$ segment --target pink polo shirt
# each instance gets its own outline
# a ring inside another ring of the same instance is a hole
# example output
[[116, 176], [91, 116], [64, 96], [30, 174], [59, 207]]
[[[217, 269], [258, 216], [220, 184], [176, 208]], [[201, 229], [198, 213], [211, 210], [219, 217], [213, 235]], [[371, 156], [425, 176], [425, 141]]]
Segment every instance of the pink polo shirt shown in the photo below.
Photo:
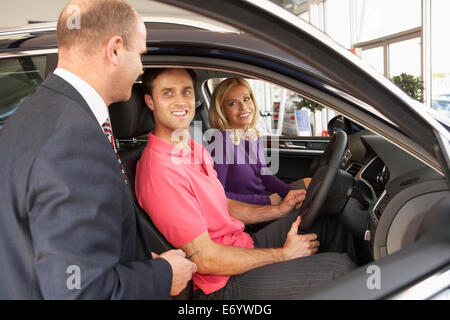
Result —
[[[253, 241], [248, 233], [243, 232], [244, 224], [228, 214], [228, 205], [226, 195], [214, 169], [212, 159], [203, 146], [190, 139], [192, 152], [188, 153], [154, 136], [153, 132], [149, 135], [147, 145], [137, 165], [135, 189], [137, 198], [141, 206], [149, 215], [154, 224], [164, 236], [175, 248], [192, 241], [207, 230], [212, 241], [223, 245], [253, 248]], [[194, 290], [200, 288], [204, 293], [209, 294], [224, 287], [230, 276], [208, 275], [196, 273], [193, 276]]]

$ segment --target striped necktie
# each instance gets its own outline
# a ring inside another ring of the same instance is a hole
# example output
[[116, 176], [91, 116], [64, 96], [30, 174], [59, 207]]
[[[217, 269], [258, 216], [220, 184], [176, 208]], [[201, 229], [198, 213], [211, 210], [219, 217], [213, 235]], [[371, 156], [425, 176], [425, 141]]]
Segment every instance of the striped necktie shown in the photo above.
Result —
[[116, 147], [111, 125], [109, 120], [108, 117], [104, 123], [103, 123], [102, 127], [105, 134], [109, 142], [110, 142], [115, 153], [120, 166], [121, 171], [126, 184], [128, 185], [128, 182], [125, 170], [123, 165], [121, 161]]

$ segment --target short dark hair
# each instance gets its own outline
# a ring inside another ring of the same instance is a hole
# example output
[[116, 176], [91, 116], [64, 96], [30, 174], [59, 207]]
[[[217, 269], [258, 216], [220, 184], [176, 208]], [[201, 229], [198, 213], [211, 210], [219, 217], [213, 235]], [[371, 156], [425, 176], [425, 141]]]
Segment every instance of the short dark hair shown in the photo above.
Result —
[[[174, 68], [146, 68], [142, 77], [142, 84], [144, 92], [152, 96], [153, 87], [153, 83], [156, 78], [161, 74], [169, 70], [176, 69]], [[184, 68], [184, 69], [190, 76], [192, 80], [193, 84], [194, 88], [195, 87], [196, 79], [196, 75], [194, 71], [192, 69]]]

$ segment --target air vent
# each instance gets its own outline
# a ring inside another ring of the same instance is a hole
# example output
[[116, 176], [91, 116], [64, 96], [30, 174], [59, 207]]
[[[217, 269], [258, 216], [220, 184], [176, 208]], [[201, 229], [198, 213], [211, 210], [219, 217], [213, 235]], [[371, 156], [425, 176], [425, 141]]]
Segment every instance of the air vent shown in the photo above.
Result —
[[347, 172], [351, 174], [354, 178], [356, 176], [361, 169], [362, 167], [362, 165], [354, 163], [347, 169]]

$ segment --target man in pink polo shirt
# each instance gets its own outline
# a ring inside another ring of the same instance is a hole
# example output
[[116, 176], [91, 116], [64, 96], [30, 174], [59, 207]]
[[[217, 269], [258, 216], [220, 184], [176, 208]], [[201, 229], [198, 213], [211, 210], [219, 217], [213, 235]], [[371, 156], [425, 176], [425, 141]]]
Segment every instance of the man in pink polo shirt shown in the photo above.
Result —
[[[273, 299], [298, 297], [307, 291], [350, 270], [354, 266], [345, 254], [331, 253], [314, 254], [319, 250], [318, 236], [314, 233], [298, 234], [300, 219], [293, 209], [300, 207], [305, 195], [305, 190], [292, 190], [279, 206], [262, 206], [247, 204], [228, 199], [213, 167], [213, 161], [204, 147], [190, 139], [188, 127], [195, 114], [195, 99], [194, 90], [195, 74], [189, 69], [148, 69], [143, 78], [146, 104], [154, 112], [155, 130], [149, 135], [147, 145], [137, 166], [135, 187], [138, 201], [167, 240], [175, 247], [182, 249], [188, 256], [194, 254], [191, 260], [197, 264], [198, 269], [193, 278], [196, 298], [230, 299]], [[342, 230], [327, 222], [316, 227], [321, 241], [327, 242], [327, 248], [336, 247], [332, 239]], [[244, 232], [245, 224], [257, 223], [279, 219], [254, 235]], [[326, 236], [322, 235], [323, 228], [334, 230]]]

